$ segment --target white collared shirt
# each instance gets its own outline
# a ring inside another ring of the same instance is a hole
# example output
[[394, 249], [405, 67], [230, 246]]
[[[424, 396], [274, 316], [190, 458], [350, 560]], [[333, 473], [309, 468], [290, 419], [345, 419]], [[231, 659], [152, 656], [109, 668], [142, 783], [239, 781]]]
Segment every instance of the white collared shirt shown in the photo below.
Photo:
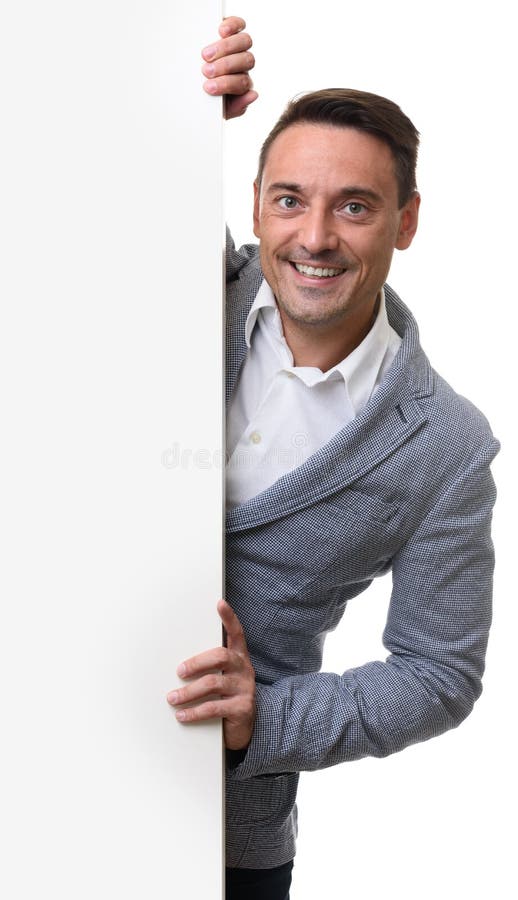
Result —
[[226, 484], [227, 508], [233, 508], [266, 489], [280, 477], [301, 464], [324, 445], [363, 409], [391, 364], [401, 344], [401, 339], [388, 323], [383, 288], [378, 314], [372, 328], [358, 347], [336, 366], [324, 373], [319, 368], [294, 366], [293, 356], [285, 340], [280, 316], [273, 292], [264, 279], [246, 321], [245, 337], [249, 349], [230, 403], [227, 418], [227, 457]]

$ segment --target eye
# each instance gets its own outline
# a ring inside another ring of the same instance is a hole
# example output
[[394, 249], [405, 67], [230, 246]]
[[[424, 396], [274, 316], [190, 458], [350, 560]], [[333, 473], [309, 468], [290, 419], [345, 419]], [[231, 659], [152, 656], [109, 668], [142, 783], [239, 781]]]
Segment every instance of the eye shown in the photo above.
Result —
[[277, 201], [281, 208], [287, 210], [292, 210], [296, 208], [298, 204], [297, 199], [291, 196], [283, 196]]
[[344, 210], [353, 216], [357, 216], [363, 213], [367, 209], [365, 205], [356, 201], [351, 201], [344, 206]]

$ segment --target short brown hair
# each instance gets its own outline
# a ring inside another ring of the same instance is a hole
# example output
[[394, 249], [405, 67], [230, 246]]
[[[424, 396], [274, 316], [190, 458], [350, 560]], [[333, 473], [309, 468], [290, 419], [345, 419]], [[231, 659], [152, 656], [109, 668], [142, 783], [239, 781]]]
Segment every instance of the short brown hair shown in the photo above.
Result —
[[305, 94], [291, 101], [264, 142], [260, 153], [257, 180], [260, 185], [269, 148], [280, 133], [292, 125], [300, 123], [322, 124], [337, 127], [348, 127], [372, 134], [389, 146], [394, 159], [400, 208], [409, 200], [416, 187], [416, 168], [419, 139], [419, 133], [411, 121], [394, 102], [375, 94], [349, 89], [326, 89]]

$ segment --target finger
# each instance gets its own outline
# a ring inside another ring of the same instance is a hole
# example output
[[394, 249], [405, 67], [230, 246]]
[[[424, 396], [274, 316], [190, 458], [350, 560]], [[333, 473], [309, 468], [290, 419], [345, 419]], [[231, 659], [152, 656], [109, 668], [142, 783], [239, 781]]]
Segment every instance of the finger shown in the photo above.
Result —
[[224, 114], [226, 119], [229, 119], [243, 115], [250, 104], [254, 102], [259, 96], [256, 91], [252, 90], [241, 96], [233, 96], [227, 95], [224, 99]]
[[245, 636], [240, 622], [235, 613], [227, 602], [222, 599], [217, 603], [217, 609], [227, 634], [227, 645], [228, 649], [236, 653], [248, 656], [248, 651]]
[[209, 698], [213, 695], [230, 695], [234, 693], [234, 688], [233, 679], [225, 678], [220, 673], [212, 673], [198, 679], [183, 687], [170, 691], [167, 696], [167, 701], [173, 706], [177, 706]]
[[224, 57], [213, 62], [207, 62], [202, 67], [202, 72], [209, 78], [214, 78], [223, 75], [238, 73], [246, 73], [254, 67], [255, 63], [255, 59], [252, 53], [248, 51]]
[[226, 38], [206, 47], [202, 51], [202, 56], [206, 62], [212, 62], [225, 56], [229, 56], [250, 50], [253, 42], [249, 34], [243, 33]]
[[219, 34], [223, 37], [243, 31], [246, 26], [245, 20], [240, 17], [234, 16], [228, 16], [230, 17], [225, 17], [219, 28]]
[[237, 698], [231, 698], [227, 699], [216, 699], [190, 707], [174, 711], [178, 721], [187, 723], [207, 720], [212, 719], [232, 719], [240, 716], [242, 703]]
[[227, 670], [231, 664], [231, 660], [229, 652], [226, 647], [217, 647], [196, 655], [180, 663], [177, 669], [177, 674], [180, 678], [185, 679], [195, 677], [199, 677], [214, 670]]
[[221, 96], [230, 94], [235, 95], [242, 95], [247, 93], [253, 87], [252, 82], [249, 76], [245, 74], [221, 76], [204, 82], [203, 87], [206, 92], [214, 96]]

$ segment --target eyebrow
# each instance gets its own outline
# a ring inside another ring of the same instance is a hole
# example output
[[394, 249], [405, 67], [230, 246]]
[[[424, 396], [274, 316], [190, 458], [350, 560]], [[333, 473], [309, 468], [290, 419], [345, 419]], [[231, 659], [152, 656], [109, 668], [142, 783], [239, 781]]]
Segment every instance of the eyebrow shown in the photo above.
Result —
[[302, 189], [301, 185], [295, 183], [283, 182], [275, 182], [270, 185], [267, 190], [267, 193], [273, 192], [279, 190], [284, 190], [295, 193], [301, 193]]
[[[360, 185], [349, 185], [342, 188], [337, 192], [340, 198], [345, 198], [353, 196], [361, 196], [375, 203], [382, 204], [384, 199], [376, 192], [370, 188]], [[266, 193], [268, 194], [280, 190], [295, 193], [303, 193], [304, 189], [301, 184], [289, 182], [275, 182], [268, 186]]]

